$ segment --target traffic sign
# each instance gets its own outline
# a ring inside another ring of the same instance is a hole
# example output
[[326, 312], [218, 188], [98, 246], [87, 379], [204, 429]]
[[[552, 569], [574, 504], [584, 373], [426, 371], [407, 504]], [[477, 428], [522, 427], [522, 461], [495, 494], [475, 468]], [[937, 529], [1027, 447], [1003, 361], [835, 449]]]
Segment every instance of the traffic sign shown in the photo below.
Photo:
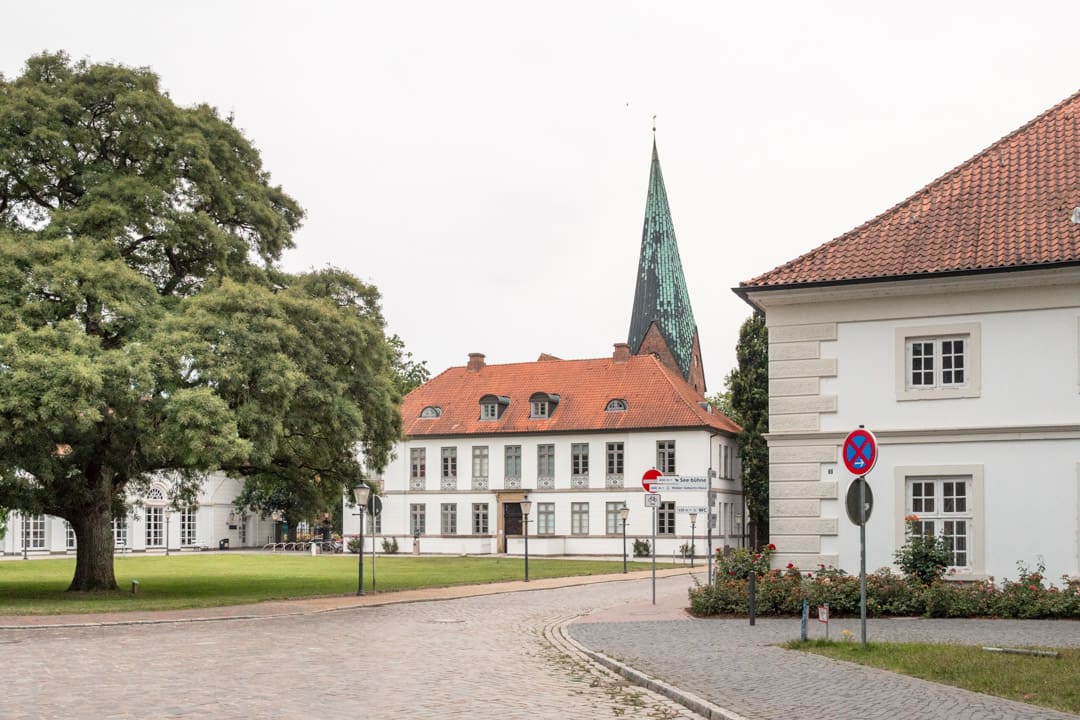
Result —
[[643, 474], [642, 485], [646, 492], [656, 492], [651, 489], [651, 484], [655, 479], [660, 478], [663, 474], [658, 470], [654, 468], [648, 470]]
[[707, 507], [703, 506], [677, 506], [676, 510], [677, 514], [703, 514], [707, 513]]
[[878, 448], [876, 439], [872, 432], [861, 427], [848, 434], [843, 443], [842, 454], [843, 461], [848, 471], [855, 475], [864, 475], [870, 472], [877, 460]]
[[648, 494], [644, 496], [645, 502], [645, 507], [650, 508], [657, 508], [660, 506], [661, 498], [660, 494]]
[[[873, 506], [873, 495], [870, 485], [861, 475], [853, 481], [849, 487], [845, 500], [846, 511], [849, 519], [854, 525], [862, 525], [869, 520]], [[862, 505], [862, 510], [860, 513], [860, 505]], [[860, 495], [861, 491], [865, 495]]]
[[702, 491], [708, 490], [708, 479], [704, 476], [690, 476], [664, 475], [650, 481], [651, 492], [672, 490], [677, 491], [687, 490]]
[[375, 495], [371, 495], [367, 508], [367, 514], [374, 516], [379, 516], [382, 511], [382, 501], [380, 497]]

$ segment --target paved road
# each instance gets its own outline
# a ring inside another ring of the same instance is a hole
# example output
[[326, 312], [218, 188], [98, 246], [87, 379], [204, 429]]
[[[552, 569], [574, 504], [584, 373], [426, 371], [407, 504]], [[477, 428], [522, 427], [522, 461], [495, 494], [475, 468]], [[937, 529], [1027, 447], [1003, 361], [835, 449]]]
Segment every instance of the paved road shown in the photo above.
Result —
[[[306, 615], [209, 622], [94, 627], [42, 628], [0, 631], [0, 653], [5, 677], [0, 700], [0, 718], [439, 718], [657, 718], [694, 718], [682, 706], [617, 680], [572, 656], [562, 655], [544, 636], [545, 628], [583, 612], [648, 598], [648, 581], [636, 580], [491, 596], [357, 608]], [[672, 583], [670, 592], [685, 598], [685, 588]]]
[[[574, 640], [735, 713], [756, 720], [867, 720], [873, 718], [904, 720], [974, 718], [1067, 718], [1075, 720], [1076, 716], [1014, 702], [780, 648], [775, 645], [799, 636], [799, 619], [761, 619], [751, 628], [746, 619], [671, 619], [659, 621], [635, 618], [629, 607], [598, 612], [566, 628]], [[869, 640], [948, 642], [966, 645], [1080, 647], [1080, 621], [1017, 621], [894, 619], [868, 621]], [[859, 639], [858, 619], [831, 622], [830, 637], [838, 639], [845, 628]], [[812, 620], [809, 637], [824, 637], [824, 626]]]

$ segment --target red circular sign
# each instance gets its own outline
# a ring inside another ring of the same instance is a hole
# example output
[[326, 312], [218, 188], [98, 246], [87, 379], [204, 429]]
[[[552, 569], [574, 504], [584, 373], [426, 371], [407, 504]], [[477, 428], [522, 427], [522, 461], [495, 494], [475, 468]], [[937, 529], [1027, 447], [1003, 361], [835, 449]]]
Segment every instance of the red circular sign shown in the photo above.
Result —
[[859, 428], [848, 434], [844, 441], [842, 449], [842, 456], [844, 464], [848, 471], [855, 475], [861, 476], [869, 473], [876, 463], [878, 452], [876, 439], [872, 432], [863, 428]]
[[662, 473], [654, 468], [649, 470], [648, 470], [643, 474], [642, 481], [642, 485], [646, 492], [652, 492], [651, 487], [651, 481], [652, 481], [661, 477]]

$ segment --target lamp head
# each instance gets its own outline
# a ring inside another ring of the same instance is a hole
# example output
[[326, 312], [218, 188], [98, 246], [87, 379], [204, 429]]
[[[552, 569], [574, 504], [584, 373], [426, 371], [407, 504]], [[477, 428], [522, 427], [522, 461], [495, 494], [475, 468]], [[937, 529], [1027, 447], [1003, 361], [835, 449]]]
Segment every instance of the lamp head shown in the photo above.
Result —
[[625, 504], [620, 508], [619, 513], [621, 520], [625, 522], [627, 520], [629, 513], [629, 509]]
[[366, 484], [361, 483], [353, 489], [356, 504], [361, 507], [366, 507], [370, 496], [371, 490]]

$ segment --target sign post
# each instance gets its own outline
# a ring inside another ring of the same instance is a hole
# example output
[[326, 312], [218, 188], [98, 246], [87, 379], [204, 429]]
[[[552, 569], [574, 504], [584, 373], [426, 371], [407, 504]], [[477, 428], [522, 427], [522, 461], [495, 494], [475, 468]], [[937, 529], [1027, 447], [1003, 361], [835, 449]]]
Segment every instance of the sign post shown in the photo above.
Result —
[[866, 624], [866, 543], [865, 529], [872, 507], [872, 494], [864, 476], [872, 470], [877, 461], [878, 449], [876, 437], [861, 424], [858, 429], [854, 430], [848, 434], [843, 443], [842, 455], [845, 466], [852, 474], [858, 476], [849, 489], [846, 502], [849, 519], [859, 525], [860, 531], [860, 599], [861, 643], [865, 647], [867, 643]]

